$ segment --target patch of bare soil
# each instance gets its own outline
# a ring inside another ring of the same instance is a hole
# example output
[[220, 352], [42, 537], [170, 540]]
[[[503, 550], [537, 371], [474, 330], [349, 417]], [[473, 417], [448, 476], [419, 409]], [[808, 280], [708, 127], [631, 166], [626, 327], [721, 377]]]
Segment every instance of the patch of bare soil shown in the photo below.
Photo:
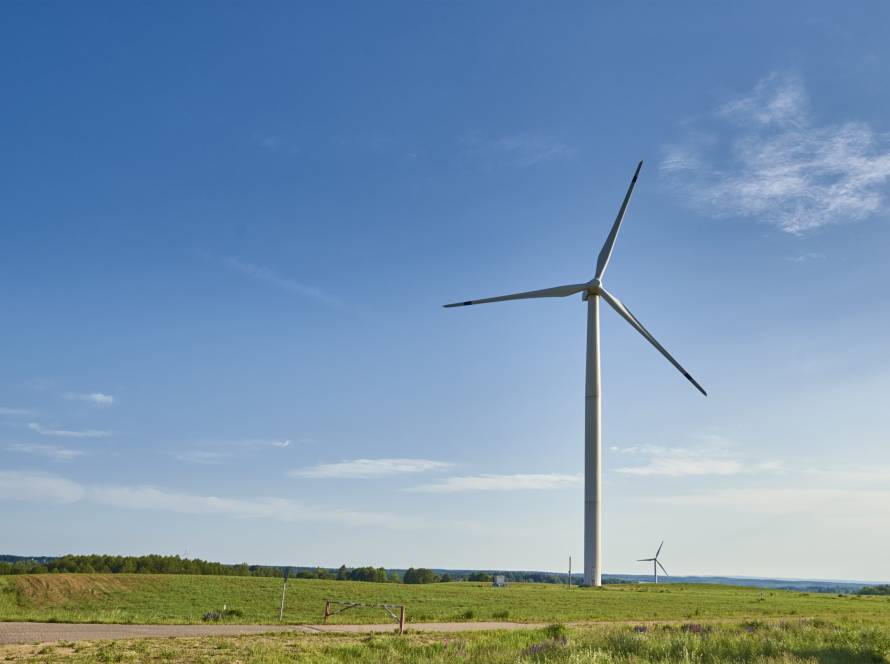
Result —
[[108, 574], [40, 574], [20, 576], [16, 580], [16, 593], [21, 600], [35, 607], [50, 605], [56, 606], [88, 597], [99, 597], [133, 588], [138, 583], [138, 579]]

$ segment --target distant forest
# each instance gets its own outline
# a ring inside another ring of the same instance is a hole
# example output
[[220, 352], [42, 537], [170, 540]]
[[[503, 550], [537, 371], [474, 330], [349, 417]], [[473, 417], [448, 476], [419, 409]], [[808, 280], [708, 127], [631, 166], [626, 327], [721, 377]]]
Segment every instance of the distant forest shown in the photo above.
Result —
[[142, 556], [95, 555], [67, 555], [56, 558], [22, 559], [0, 562], [0, 574], [81, 573], [147, 573], [246, 576], [276, 576], [282, 573], [281, 569], [272, 567], [252, 566], [245, 563], [238, 565], [229, 565], [197, 559], [184, 559], [177, 556], [146, 555]]
[[[285, 571], [283, 567], [252, 565], [245, 563], [233, 565], [175, 556], [147, 555], [143, 556], [95, 555], [67, 555], [60, 557], [21, 558], [14, 556], [0, 556], [0, 575], [59, 573], [93, 573], [178, 574], [236, 576], [281, 577]], [[294, 578], [365, 581], [369, 582], [419, 584], [456, 581], [492, 582], [492, 575], [485, 572], [438, 572], [424, 568], [410, 568], [406, 570], [389, 570], [367, 566], [352, 568], [342, 565], [339, 569], [322, 568], [288, 567], [290, 576]], [[565, 583], [565, 576], [538, 572], [503, 572], [507, 582]]]

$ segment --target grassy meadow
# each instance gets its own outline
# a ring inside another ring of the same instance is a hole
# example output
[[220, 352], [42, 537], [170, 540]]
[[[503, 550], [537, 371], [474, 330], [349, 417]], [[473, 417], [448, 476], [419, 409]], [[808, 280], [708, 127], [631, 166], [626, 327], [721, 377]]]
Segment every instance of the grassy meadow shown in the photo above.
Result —
[[540, 662], [575, 664], [618, 664], [695, 662], [705, 664], [864, 664], [890, 661], [890, 630], [871, 624], [837, 623], [806, 619], [775, 622], [754, 621], [703, 625], [696, 623], [651, 626], [619, 624], [571, 628], [555, 625], [533, 631], [468, 633], [443, 635], [420, 634], [396, 635], [277, 635], [211, 638], [145, 639], [109, 642], [88, 642], [0, 647], [0, 662], [51, 662], [57, 664], [84, 664], [96, 662], [158, 662], [208, 664], [283, 664], [290, 661], [311, 664], [342, 664], [356, 662], [376, 664], [408, 663], [530, 664]]
[[[462, 582], [416, 585], [293, 579], [289, 580], [284, 621], [290, 623], [320, 623], [325, 599], [378, 603], [406, 604], [408, 622], [495, 620], [535, 622], [752, 620], [776, 618], [868, 621], [890, 625], [890, 597], [822, 594], [722, 586], [666, 584], [611, 585], [598, 589], [536, 584], [515, 584], [499, 590], [486, 584]], [[0, 621], [112, 622], [119, 623], [199, 623], [204, 612], [226, 608], [237, 611], [228, 621], [248, 623], [277, 623], [282, 580], [269, 578], [173, 575], [42, 574], [0, 577]], [[390, 619], [380, 610], [357, 609], [330, 618], [331, 623], [384, 623]]]

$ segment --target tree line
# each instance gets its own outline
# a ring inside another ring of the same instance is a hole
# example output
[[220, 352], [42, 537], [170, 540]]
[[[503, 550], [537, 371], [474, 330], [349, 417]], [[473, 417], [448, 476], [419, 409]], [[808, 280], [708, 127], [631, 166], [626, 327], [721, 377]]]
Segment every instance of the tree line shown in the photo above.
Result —
[[[284, 567], [251, 565], [244, 563], [234, 565], [176, 556], [149, 555], [139, 556], [90, 555], [67, 555], [57, 558], [19, 559], [5, 555], [6, 561], [0, 560], [0, 575], [57, 573], [156, 574], [175, 574], [274, 577], [280, 577], [284, 571]], [[367, 566], [352, 568], [342, 565], [339, 569], [317, 568], [289, 568], [294, 578], [362, 581], [381, 583], [421, 584], [456, 581], [491, 582], [492, 576], [482, 571], [453, 576], [446, 572], [440, 575], [427, 568], [410, 568], [402, 572]]]
[[231, 576], [257, 576], [270, 577], [279, 576], [283, 571], [279, 568], [244, 564], [232, 565], [198, 559], [188, 559], [177, 556], [148, 555], [140, 556], [119, 556], [92, 554], [90, 555], [66, 555], [58, 558], [33, 560], [27, 559], [20, 559], [13, 562], [0, 562], [0, 574], [83, 573], [138, 573], [212, 575]]
[[383, 568], [366, 567], [348, 568], [344, 564], [334, 572], [325, 568], [303, 569], [297, 572], [294, 576], [298, 578], [364, 581], [382, 583], [422, 584], [457, 581], [473, 581], [492, 582], [491, 575], [479, 572], [455, 577], [446, 572], [440, 575], [427, 568], [409, 568], [400, 575], [397, 570], [387, 570]]

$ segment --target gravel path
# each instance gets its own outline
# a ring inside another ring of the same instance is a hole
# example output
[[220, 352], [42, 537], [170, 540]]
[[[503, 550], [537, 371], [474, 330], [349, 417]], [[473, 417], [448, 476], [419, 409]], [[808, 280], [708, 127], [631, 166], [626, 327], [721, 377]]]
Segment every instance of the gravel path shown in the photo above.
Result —
[[[248, 625], [226, 624], [198, 625], [150, 625], [18, 622], [0, 622], [0, 645], [65, 641], [84, 641], [166, 637], [225, 636], [252, 634], [283, 633], [368, 633], [393, 631], [398, 628], [392, 624], [336, 625]], [[498, 622], [460, 622], [456, 623], [419, 623], [409, 624], [406, 631], [417, 632], [450, 632], [529, 629], [538, 628], [541, 624]]]

